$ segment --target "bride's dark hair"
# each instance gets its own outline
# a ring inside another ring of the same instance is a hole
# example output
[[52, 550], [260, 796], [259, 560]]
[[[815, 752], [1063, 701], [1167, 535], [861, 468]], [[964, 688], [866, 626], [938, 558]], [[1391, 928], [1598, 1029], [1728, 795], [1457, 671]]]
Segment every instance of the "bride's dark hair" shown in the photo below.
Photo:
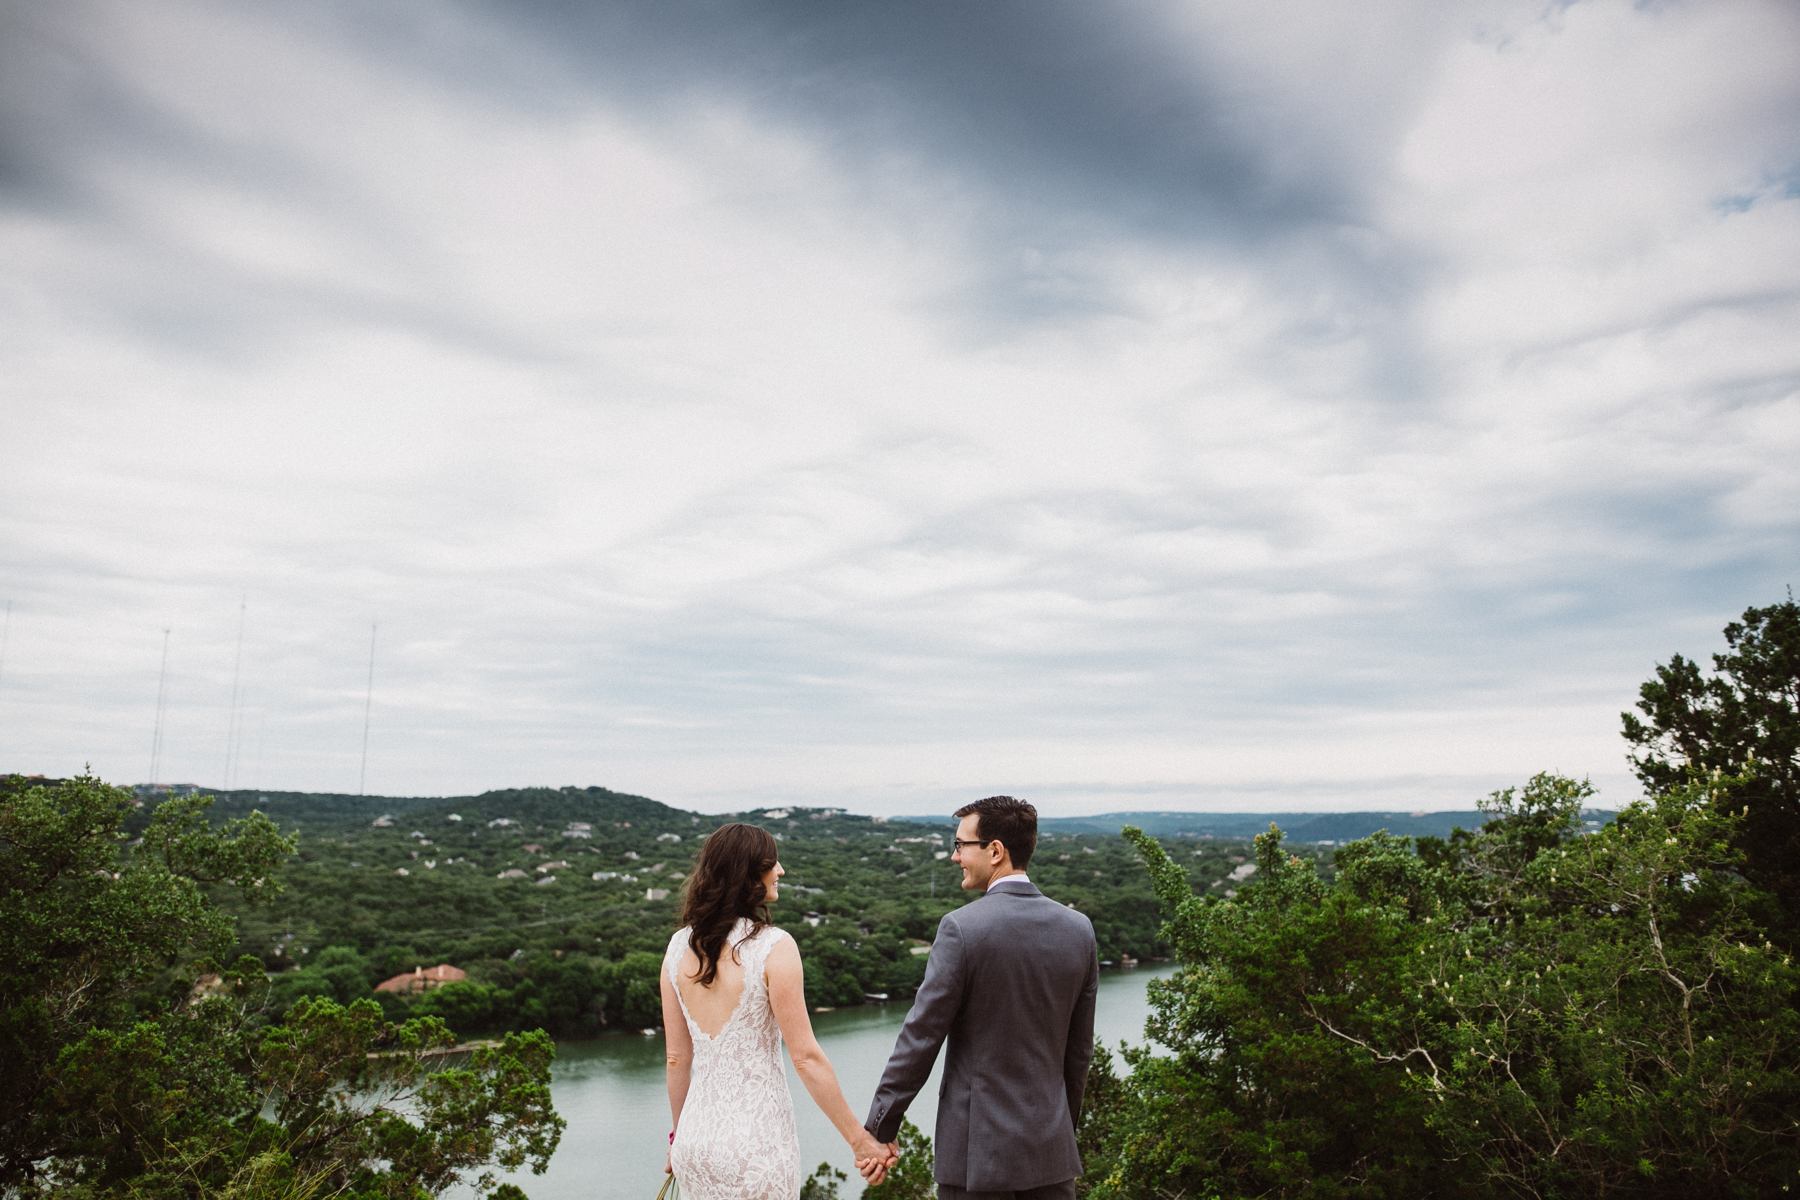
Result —
[[764, 828], [740, 823], [722, 825], [708, 836], [686, 885], [682, 923], [691, 929], [690, 944], [699, 958], [701, 971], [697, 982], [709, 987], [716, 979], [719, 960], [725, 951], [727, 940], [740, 918], [751, 920], [751, 937], [770, 924], [763, 878], [778, 862], [777, 840]]

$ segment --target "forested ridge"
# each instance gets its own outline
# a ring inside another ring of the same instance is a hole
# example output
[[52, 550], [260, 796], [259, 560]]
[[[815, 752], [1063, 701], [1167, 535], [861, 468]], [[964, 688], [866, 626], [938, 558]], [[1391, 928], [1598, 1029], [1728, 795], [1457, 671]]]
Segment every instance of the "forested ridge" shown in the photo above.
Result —
[[[218, 903], [237, 918], [238, 952], [258, 957], [271, 974], [277, 1005], [314, 993], [348, 1003], [388, 976], [447, 962], [469, 972], [469, 979], [412, 1000], [377, 996], [392, 1014], [433, 1012], [466, 1034], [539, 1027], [567, 1037], [660, 1023], [655, 977], [679, 913], [680, 887], [706, 834], [733, 816], [701, 815], [600, 788], [498, 790], [475, 797], [396, 803], [371, 798], [353, 816], [340, 799], [239, 792], [218, 798], [212, 811], [267, 810], [296, 841], [296, 853], [277, 873], [282, 893], [266, 905], [247, 905], [223, 893]], [[778, 835], [786, 874], [772, 914], [803, 949], [809, 1003], [821, 1007], [861, 1003], [867, 994], [909, 995], [923, 977], [926, 950], [942, 913], [969, 900], [946, 850], [953, 823], [884, 822], [840, 811], [782, 807], [738, 815]], [[1121, 838], [1090, 834], [1046, 834], [1031, 873], [1047, 893], [1093, 919], [1103, 960], [1166, 956], [1154, 891], [1132, 847]], [[1196, 839], [1164, 839], [1196, 886], [1232, 891], [1251, 851], [1246, 843]]]

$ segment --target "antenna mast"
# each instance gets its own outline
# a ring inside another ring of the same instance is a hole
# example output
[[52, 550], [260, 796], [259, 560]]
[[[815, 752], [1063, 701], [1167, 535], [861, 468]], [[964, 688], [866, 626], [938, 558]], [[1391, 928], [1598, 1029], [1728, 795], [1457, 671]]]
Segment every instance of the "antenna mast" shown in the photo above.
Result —
[[362, 756], [358, 795], [365, 795], [367, 755], [372, 704], [372, 690], [376, 633], [378, 626], [372, 623], [367, 686], [365, 701], [365, 721], [363, 733]]
[[157, 701], [149, 782], [153, 785], [158, 782], [163, 744], [163, 731], [166, 702], [166, 685], [167, 663], [171, 630], [165, 627]]
[[[10, 616], [13, 603], [10, 599], [6, 602], [4, 620], [0, 624], [0, 681], [3, 681], [4, 664], [8, 637], [10, 630]], [[5, 726], [0, 726], [1, 730]]]
[[242, 654], [247, 613], [247, 591], [240, 603], [240, 624], [235, 657], [223, 782], [227, 792], [233, 789], [240, 754], [241, 728], [238, 713]]

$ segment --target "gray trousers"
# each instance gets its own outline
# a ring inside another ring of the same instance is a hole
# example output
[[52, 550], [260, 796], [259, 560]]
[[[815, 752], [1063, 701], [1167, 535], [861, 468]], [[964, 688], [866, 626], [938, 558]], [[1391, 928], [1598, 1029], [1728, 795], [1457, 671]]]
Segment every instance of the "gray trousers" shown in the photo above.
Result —
[[1071, 1178], [1062, 1182], [1019, 1191], [971, 1191], [951, 1185], [938, 1183], [938, 1200], [1075, 1200], [1075, 1180]]

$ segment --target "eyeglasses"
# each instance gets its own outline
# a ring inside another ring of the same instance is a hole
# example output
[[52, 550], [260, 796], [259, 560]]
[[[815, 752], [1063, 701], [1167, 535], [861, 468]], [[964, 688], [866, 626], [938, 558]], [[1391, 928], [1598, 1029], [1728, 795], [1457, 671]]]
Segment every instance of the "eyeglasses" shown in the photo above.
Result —
[[958, 851], [966, 847], [977, 847], [989, 844], [998, 839], [969, 840], [953, 839], [953, 847]]

